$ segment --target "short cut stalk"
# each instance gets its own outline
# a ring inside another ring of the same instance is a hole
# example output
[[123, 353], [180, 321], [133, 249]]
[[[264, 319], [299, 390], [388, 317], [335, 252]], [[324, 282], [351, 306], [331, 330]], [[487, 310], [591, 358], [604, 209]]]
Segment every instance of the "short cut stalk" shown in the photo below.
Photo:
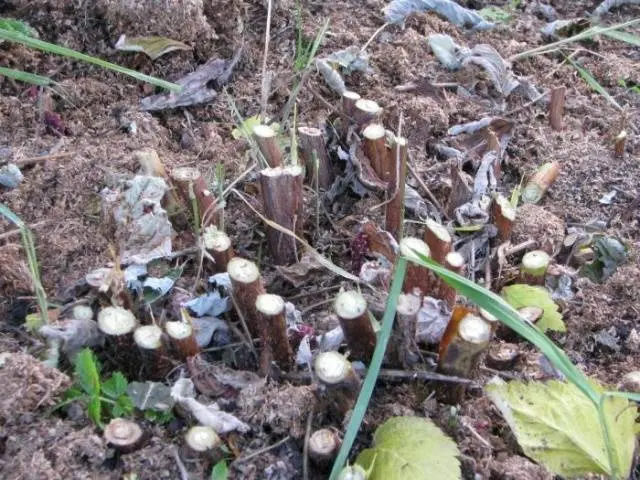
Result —
[[375, 348], [376, 342], [376, 336], [369, 318], [369, 314], [366, 301], [362, 294], [356, 291], [346, 291], [339, 294], [336, 298], [334, 304], [334, 311], [338, 317], [348, 345], [352, 358], [365, 362], [369, 362]]
[[273, 128], [267, 125], [258, 125], [253, 128], [253, 137], [262, 155], [268, 166], [272, 168], [283, 166], [283, 155], [277, 140], [277, 134]]
[[247, 325], [249, 331], [253, 337], [257, 337], [261, 335], [261, 319], [256, 309], [256, 301], [259, 295], [266, 293], [258, 266], [249, 260], [239, 257], [235, 257], [228, 262], [227, 271], [232, 285], [235, 304]]

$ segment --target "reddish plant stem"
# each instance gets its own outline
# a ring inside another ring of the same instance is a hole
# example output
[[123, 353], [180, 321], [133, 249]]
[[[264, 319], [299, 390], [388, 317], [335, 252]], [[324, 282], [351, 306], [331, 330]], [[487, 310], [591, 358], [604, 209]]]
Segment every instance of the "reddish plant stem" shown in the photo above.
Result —
[[388, 201], [385, 206], [385, 229], [397, 240], [402, 238], [404, 215], [404, 201], [406, 170], [407, 152], [407, 143], [406, 139], [396, 136], [393, 149], [391, 149], [388, 161], [391, 167], [388, 180], [387, 195]]
[[324, 190], [329, 189], [333, 181], [333, 174], [322, 131], [318, 128], [302, 126], [298, 130], [298, 137], [300, 152], [306, 168], [306, 176], [310, 185], [315, 187], [317, 181], [318, 187]]

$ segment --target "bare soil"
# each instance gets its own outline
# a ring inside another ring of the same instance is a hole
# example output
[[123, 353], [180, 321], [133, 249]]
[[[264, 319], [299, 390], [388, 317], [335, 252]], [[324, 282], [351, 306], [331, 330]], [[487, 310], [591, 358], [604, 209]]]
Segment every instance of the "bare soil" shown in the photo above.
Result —
[[[44, 287], [51, 298], [73, 299], [74, 286], [91, 270], [111, 262], [110, 239], [101, 219], [99, 191], [116, 177], [131, 176], [139, 169], [133, 151], [154, 148], [167, 167], [198, 166], [211, 180], [217, 164], [223, 164], [227, 185], [248, 168], [247, 142], [231, 137], [237, 121], [224, 94], [208, 105], [151, 114], [138, 111], [139, 99], [153, 92], [153, 88], [111, 72], [7, 43], [0, 45], [0, 64], [54, 77], [65, 96], [52, 95], [53, 108], [65, 124], [65, 135], [53, 134], [43, 120], [42, 107], [23, 83], [0, 79], [0, 158], [17, 162], [44, 155], [52, 156], [23, 169], [25, 179], [17, 190], [0, 190], [0, 198], [33, 230]], [[620, 86], [619, 80], [638, 82], [639, 50], [604, 37], [575, 55], [626, 111], [621, 112], [592, 90], [559, 54], [533, 56], [515, 63], [514, 71], [543, 89], [564, 85], [568, 88], [563, 132], [551, 130], [544, 101], [510, 115], [516, 126], [507, 150], [502, 189], [507, 192], [544, 162], [556, 160], [562, 172], [540, 206], [569, 226], [605, 221], [607, 234], [621, 238], [630, 249], [630, 260], [602, 285], [579, 279], [575, 298], [562, 306], [568, 333], [553, 336], [586, 373], [614, 386], [624, 374], [640, 367], [640, 267], [640, 212], [637, 199], [640, 194], [639, 94]], [[166, 11], [153, 6], [158, 2], [11, 0], [0, 3], [0, 15], [25, 19], [45, 39], [168, 80], [177, 80], [212, 57], [230, 59], [242, 44], [244, 51], [226, 91], [244, 119], [260, 113], [266, 1], [168, 1]], [[148, 426], [153, 433], [145, 448], [114, 461], [99, 433], [83, 416], [74, 419], [46, 413], [68, 384], [68, 376], [33, 363], [25, 353], [42, 356], [46, 345], [21, 327], [24, 316], [35, 308], [19, 234], [8, 234], [15, 227], [0, 218], [0, 351], [11, 352], [0, 372], [0, 478], [118, 478], [129, 472], [148, 479], [180, 477], [175, 455], [186, 425]], [[395, 130], [401, 115], [413, 165], [443, 205], [448, 196], [448, 171], [432, 153], [432, 145], [444, 137], [450, 126], [501, 113], [447, 90], [435, 96], [419, 91], [401, 93], [395, 87], [413, 82], [455, 82], [464, 81], [442, 67], [429, 49], [426, 35], [444, 32], [466, 46], [489, 42], [505, 58], [544, 43], [539, 31], [546, 21], [532, 13], [531, 2], [522, 2], [510, 24], [485, 32], [467, 33], [435, 15], [413, 14], [404, 28], [388, 27], [368, 46], [371, 71], [345, 77], [348, 88], [378, 102], [384, 108], [383, 123]], [[502, 419], [479, 389], [470, 389], [453, 423], [449, 408], [428, 399], [429, 387], [408, 381], [378, 384], [354, 451], [368, 445], [375, 427], [392, 415], [431, 416], [460, 446], [465, 478], [544, 479], [553, 477], [521, 454]], [[254, 403], [247, 398], [223, 400], [224, 406], [253, 427], [249, 434], [229, 436], [232, 453], [240, 458], [289, 437], [282, 445], [232, 465], [231, 478], [302, 479], [303, 447], [311, 386], [278, 380], [257, 391]], [[304, 321], [322, 332], [336, 325], [329, 302], [339, 287], [350, 284], [322, 268], [294, 274], [272, 267], [266, 252], [265, 224], [233, 195], [225, 206], [225, 226], [239, 255], [259, 261], [269, 291], [292, 300], [303, 313]], [[386, 1], [301, 2], [302, 31], [311, 39], [328, 18], [331, 24], [318, 55], [364, 44], [384, 22], [381, 10]], [[357, 221], [367, 218], [382, 224], [380, 210], [370, 210], [380, 199], [360, 200], [343, 212], [324, 215], [316, 231], [313, 191], [305, 192], [308, 211], [305, 235], [315, 248], [345, 270], [352, 269], [349, 248]], [[292, 92], [296, 38], [296, 4], [289, 0], [274, 2], [267, 69], [274, 73], [266, 113], [277, 119]], [[340, 101], [313, 69], [298, 94], [298, 123], [318, 126], [334, 113]], [[119, 53], [112, 46], [122, 32], [132, 36], [153, 34], [171, 37], [194, 46], [192, 51], [172, 52], [152, 62], [142, 54]], [[561, 19], [589, 13], [600, 2], [585, 0], [573, 2], [551, 1]], [[535, 349], [521, 342], [525, 355], [513, 374], [539, 369]], [[625, 6], [606, 15], [606, 23], [617, 23], [639, 16], [640, 6]], [[623, 127], [630, 133], [624, 159], [613, 157], [612, 140]], [[255, 179], [250, 175], [237, 186], [255, 205], [259, 204]], [[619, 349], [609, 349], [594, 339], [605, 329], [618, 338]], [[192, 247], [193, 237], [182, 233], [174, 249]], [[518, 110], [527, 100], [509, 97], [506, 111]], [[315, 412], [313, 427], [332, 423], [322, 413]], [[612, 189], [618, 192], [610, 206], [598, 201]], [[191, 257], [193, 272], [180, 280], [193, 283], [197, 262]], [[250, 366], [238, 351], [237, 368]], [[123, 129], [133, 121], [138, 126], [135, 135]], [[469, 1], [469, 7], [480, 8], [489, 2]], [[327, 473], [311, 470], [312, 478], [325, 478]], [[482, 371], [479, 383], [493, 374]]]

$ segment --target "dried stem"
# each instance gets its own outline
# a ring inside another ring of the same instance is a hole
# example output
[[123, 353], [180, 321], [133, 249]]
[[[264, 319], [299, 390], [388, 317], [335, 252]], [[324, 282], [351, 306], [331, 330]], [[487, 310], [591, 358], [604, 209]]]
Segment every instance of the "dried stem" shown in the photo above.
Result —
[[334, 430], [329, 428], [322, 428], [324, 429], [316, 430], [309, 438], [308, 445], [309, 457], [317, 467], [324, 470], [328, 468], [334, 461], [342, 442], [340, 438]]
[[277, 141], [277, 134], [274, 129], [267, 125], [258, 125], [253, 128], [253, 137], [268, 166], [273, 168], [282, 166], [283, 162], [283, 155]]
[[491, 209], [494, 223], [497, 229], [499, 242], [502, 243], [509, 241], [511, 236], [513, 223], [516, 217], [516, 209], [512, 207], [512, 206], [508, 199], [501, 195], [497, 195], [493, 201]]
[[549, 121], [552, 128], [557, 131], [561, 131], [563, 128], [563, 119], [565, 99], [566, 89], [565, 85], [552, 89], [551, 91], [549, 107]]
[[549, 162], [541, 166], [537, 171], [529, 180], [523, 190], [521, 198], [524, 203], [538, 203], [542, 198], [550, 187], [555, 181], [559, 174], [559, 162]]
[[235, 257], [229, 261], [227, 269], [233, 289], [233, 295], [235, 299], [236, 307], [240, 310], [250, 332], [253, 337], [260, 336], [261, 332], [260, 318], [256, 309], [256, 301], [259, 295], [266, 293], [263, 284], [259, 269], [255, 263], [239, 257]]
[[208, 426], [194, 426], [189, 429], [185, 435], [185, 442], [181, 452], [181, 456], [185, 462], [205, 462], [205, 470], [208, 471], [211, 465], [222, 457], [223, 453], [221, 448], [224, 444], [214, 429]]
[[203, 228], [207, 226], [216, 224], [219, 219], [219, 213], [217, 212], [215, 198], [211, 191], [208, 188], [205, 180], [201, 173], [197, 168], [188, 167], [174, 168], [171, 173], [172, 180], [187, 206], [187, 211], [193, 211], [192, 206], [195, 199], [197, 205], [199, 220], [199, 225]]
[[[491, 327], [484, 319], [463, 307], [456, 307], [439, 346], [439, 359], [437, 371], [444, 374], [467, 378], [471, 378], [478, 366], [481, 357], [488, 347], [491, 336]], [[458, 404], [461, 400], [465, 390], [464, 386], [458, 385], [454, 387], [445, 388], [439, 391], [439, 397], [442, 402], [452, 404]]]
[[506, 343], [502, 343], [491, 346], [485, 359], [485, 366], [498, 370], [509, 370], [513, 368], [520, 355], [519, 349], [516, 344]]
[[351, 91], [345, 91], [342, 95], [342, 110], [345, 115], [349, 118], [353, 118], [354, 114], [355, 106], [356, 102], [361, 99], [360, 95], [355, 92]]
[[200, 352], [200, 348], [198, 344], [191, 324], [184, 321], [169, 321], [165, 323], [165, 330], [177, 354], [181, 360], [185, 360], [196, 355]]
[[531, 285], [542, 285], [544, 284], [546, 272], [551, 260], [550, 256], [545, 251], [539, 250], [533, 250], [535, 251], [527, 252], [523, 257], [520, 272], [522, 282]]
[[390, 174], [388, 180], [387, 194], [388, 202], [385, 207], [385, 229], [394, 236], [397, 240], [402, 239], [404, 215], [404, 201], [407, 155], [407, 140], [401, 137], [395, 137], [394, 146], [389, 152], [389, 156]]
[[234, 253], [229, 236], [224, 232], [213, 226], [208, 226], [203, 233], [203, 243], [206, 250], [213, 259], [214, 261], [214, 270], [219, 273], [226, 271], [228, 263], [234, 255]]
[[130, 453], [138, 449], [143, 445], [146, 436], [139, 424], [133, 421], [122, 418], [115, 418], [106, 426], [103, 435], [106, 443], [117, 450], [121, 453]]
[[352, 358], [366, 362], [369, 362], [375, 348], [376, 342], [376, 336], [372, 326], [367, 308], [367, 303], [364, 297], [358, 291], [346, 291], [339, 294], [336, 298], [334, 304], [334, 308], [335, 312], [338, 317], [347, 342]]
[[347, 412], [352, 409], [360, 389], [361, 383], [350, 362], [340, 353], [333, 351], [319, 353], [316, 357], [314, 363], [314, 372], [322, 388], [319, 392], [321, 396], [326, 400], [330, 409], [342, 419]]
[[[439, 279], [437, 297], [446, 302], [450, 309], [453, 309], [456, 303], [457, 295], [456, 289], [445, 282]], [[464, 274], [464, 258], [459, 252], [449, 252], [445, 258], [444, 262], [444, 266], [448, 269], [460, 275]]]
[[303, 126], [298, 128], [298, 139], [301, 156], [304, 162], [306, 170], [306, 176], [310, 185], [314, 186], [317, 184], [319, 188], [326, 190], [330, 188], [334, 177], [323, 134], [320, 129], [312, 127], [305, 127]]
[[426, 227], [424, 235], [424, 239], [430, 250], [432, 259], [442, 265], [444, 264], [446, 256], [450, 253], [452, 246], [452, 239], [446, 228], [438, 223], [428, 218], [426, 222]]
[[[303, 201], [302, 188], [303, 180], [302, 169], [296, 165], [291, 167], [269, 168], [260, 171], [260, 183], [265, 215], [270, 220], [282, 227], [301, 236], [303, 221]], [[267, 239], [270, 253], [276, 265], [286, 265], [296, 262], [298, 255], [296, 240], [293, 236], [285, 234], [273, 228], [267, 227]]]
[[420, 358], [419, 348], [416, 341], [417, 321], [418, 313], [422, 305], [421, 297], [413, 294], [399, 294], [396, 307], [396, 322], [394, 326], [393, 336], [390, 344], [393, 353], [391, 356], [396, 364], [406, 369], [411, 369], [417, 364]]
[[[403, 290], [406, 293], [414, 293], [415, 289], [419, 290], [418, 296], [430, 295], [433, 278], [433, 276], [427, 268], [408, 261]], [[430, 250], [427, 244], [423, 241], [414, 237], [404, 237], [400, 243], [400, 254], [410, 259], [420, 260], [415, 252], [416, 252], [426, 257], [430, 257]]]
[[388, 181], [389, 174], [388, 157], [388, 150], [386, 146], [386, 132], [384, 128], [381, 124], [369, 124], [363, 131], [363, 149], [370, 163], [372, 168], [376, 174], [381, 180]]
[[165, 347], [162, 342], [162, 337], [163, 333], [161, 328], [155, 325], [145, 325], [137, 328], [134, 333], [134, 340], [140, 352], [142, 360], [142, 376], [151, 380], [162, 380], [171, 371], [173, 367], [170, 361]]
[[382, 108], [374, 101], [360, 98], [355, 103], [352, 116], [359, 129], [379, 118], [382, 112]]
[[622, 158], [624, 157], [627, 135], [627, 131], [623, 130], [616, 136], [615, 141], [614, 149], [616, 158]]
[[262, 326], [263, 354], [266, 359], [273, 359], [281, 369], [286, 370], [290, 368], [293, 358], [292, 350], [288, 340], [286, 319], [285, 318], [285, 303], [281, 296], [269, 294], [261, 294], [256, 298], [255, 307], [260, 319], [260, 325]]

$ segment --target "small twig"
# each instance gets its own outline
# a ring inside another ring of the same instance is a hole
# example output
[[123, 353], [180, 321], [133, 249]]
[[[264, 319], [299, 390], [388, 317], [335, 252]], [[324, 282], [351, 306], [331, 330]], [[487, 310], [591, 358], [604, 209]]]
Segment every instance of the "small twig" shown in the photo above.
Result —
[[263, 454], [269, 451], [277, 448], [285, 443], [290, 440], [291, 436], [286, 436], [286, 437], [275, 443], [271, 445], [255, 451], [243, 457], [239, 458], [233, 462], [235, 464], [246, 461], [250, 459]]
[[[474, 381], [470, 379], [446, 375], [428, 371], [410, 371], [387, 369], [380, 369], [378, 377], [381, 380], [416, 380], [435, 381], [471, 385], [475, 385]], [[309, 372], [293, 372], [284, 374], [284, 378], [290, 381], [311, 382], [313, 378]], [[357, 371], [362, 375], [366, 375], [366, 369], [358, 369]]]
[[[267, 19], [265, 35], [265, 40], [262, 69], [262, 84], [263, 90], [267, 89], [266, 85], [267, 79], [267, 62], [269, 50], [270, 34], [272, 11], [272, 0], [268, 0], [267, 9]], [[266, 114], [266, 108], [267, 106], [264, 98], [261, 107], [261, 120], [264, 121]]]
[[301, 311], [301, 315], [304, 315], [303, 316], [313, 310], [319, 307], [329, 303], [331, 303], [335, 300], [332, 297], [331, 299], [323, 300], [310, 305], [303, 310]]
[[258, 166], [255, 162], [251, 167], [248, 168], [233, 181], [222, 193], [222, 197], [224, 198], [235, 186], [238, 183]]
[[50, 160], [56, 160], [72, 156], [76, 153], [73, 152], [63, 153], [51, 154], [33, 157], [28, 158], [14, 162], [18, 167], [23, 167]]
[[410, 159], [410, 155], [408, 155], [407, 163], [407, 167], [409, 171], [424, 191], [432, 203], [443, 215], [447, 220], [451, 219], [442, 206], [435, 197], [428, 187], [420, 177], [417, 172], [414, 168]]
[[342, 288], [342, 285], [335, 285], [327, 287], [318, 290], [314, 290], [309, 292], [304, 292], [287, 298], [287, 301], [292, 301], [301, 299], [311, 295], [316, 296], [322, 293], [335, 290]]
[[518, 244], [504, 250], [503, 254], [506, 256], [510, 256], [518, 253], [525, 250], [530, 249], [537, 248], [538, 244], [536, 240], [530, 239]]
[[496, 375], [503, 377], [510, 380], [521, 380], [523, 379], [519, 376], [515, 374], [509, 372], [503, 371], [498, 370], [483, 366], [482, 367], [481, 365], [480, 370]]
[[307, 418], [305, 434], [303, 448], [303, 480], [309, 480], [308, 464], [309, 462], [308, 447], [309, 439], [311, 435], [311, 430], [313, 421], [314, 409], [312, 408]]
[[504, 114], [503, 117], [507, 117], [515, 114], [530, 107], [538, 102], [548, 95], [551, 91], [547, 90], [532, 100]]
[[367, 41], [363, 46], [360, 51], [361, 53], [366, 51], [366, 50], [371, 43], [386, 27], [390, 25], [389, 23], [384, 23], [381, 27], [377, 29], [374, 33]]
[[481, 443], [491, 451], [493, 450], [492, 445], [478, 433], [472, 425], [464, 420], [462, 420], [462, 424], [471, 432], [474, 437], [478, 439]]
[[171, 451], [176, 461], [176, 464], [180, 473], [181, 480], [190, 480], [190, 479], [189, 475], [179, 455], [176, 447], [175, 446], [171, 448]]
[[[14, 229], [16, 230], [11, 230], [7, 232], [0, 234], [0, 240], [5, 240], [15, 235], [17, 235], [21, 234], [21, 230], [19, 229]], [[27, 226], [28, 230], [33, 230], [34, 228], [45, 224], [46, 222], [47, 221], [42, 221]]]

